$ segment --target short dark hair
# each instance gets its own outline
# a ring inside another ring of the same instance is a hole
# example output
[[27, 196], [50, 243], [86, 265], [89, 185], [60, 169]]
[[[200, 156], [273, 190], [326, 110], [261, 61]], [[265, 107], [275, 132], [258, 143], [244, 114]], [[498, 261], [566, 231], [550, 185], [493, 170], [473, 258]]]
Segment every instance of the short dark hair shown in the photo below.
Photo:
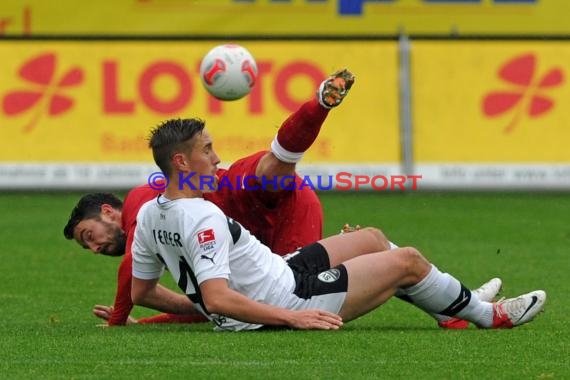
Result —
[[171, 175], [172, 168], [170, 162], [173, 155], [178, 152], [191, 147], [188, 147], [185, 143], [199, 133], [201, 133], [205, 127], [205, 121], [196, 118], [190, 119], [170, 119], [165, 121], [161, 124], [151, 131], [149, 139], [149, 146], [152, 150], [155, 162], [162, 172], [167, 175]]
[[63, 231], [64, 235], [68, 240], [72, 240], [75, 227], [82, 221], [88, 219], [96, 219], [100, 218], [101, 207], [103, 204], [107, 204], [118, 210], [122, 210], [122, 201], [114, 195], [109, 193], [91, 193], [83, 196], [72, 210], [70, 217]]

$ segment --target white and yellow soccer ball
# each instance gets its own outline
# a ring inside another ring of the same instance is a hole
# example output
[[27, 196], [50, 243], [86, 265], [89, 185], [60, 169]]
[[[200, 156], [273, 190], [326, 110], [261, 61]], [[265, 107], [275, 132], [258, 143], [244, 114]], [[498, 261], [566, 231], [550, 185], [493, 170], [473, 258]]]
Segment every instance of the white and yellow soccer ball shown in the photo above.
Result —
[[242, 46], [237, 44], [223, 44], [215, 47], [208, 52], [201, 61], [200, 68], [200, 76], [202, 83], [208, 92], [219, 100], [236, 100], [248, 95], [256, 82], [258, 74], [257, 64], [250, 52]]

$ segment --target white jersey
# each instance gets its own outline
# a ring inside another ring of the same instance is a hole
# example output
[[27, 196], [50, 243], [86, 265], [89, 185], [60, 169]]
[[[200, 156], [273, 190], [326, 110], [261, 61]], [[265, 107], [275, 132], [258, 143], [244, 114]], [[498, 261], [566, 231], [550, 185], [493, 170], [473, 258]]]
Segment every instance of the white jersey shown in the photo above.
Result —
[[209, 279], [220, 278], [227, 279], [230, 288], [256, 301], [276, 306], [287, 307], [296, 299], [293, 293], [295, 286], [293, 272], [280, 256], [272, 253], [269, 248], [262, 244], [237, 222], [228, 217], [214, 204], [201, 198], [184, 198], [171, 201], [161, 196], [144, 204], [138, 213], [136, 230], [132, 248], [133, 262], [133, 276], [140, 279], [155, 279], [161, 276], [165, 267], [169, 270], [180, 288], [204, 315], [215, 322], [218, 328], [236, 330], [259, 328], [259, 325], [246, 323], [222, 316], [206, 313], [199, 287], [201, 283]]

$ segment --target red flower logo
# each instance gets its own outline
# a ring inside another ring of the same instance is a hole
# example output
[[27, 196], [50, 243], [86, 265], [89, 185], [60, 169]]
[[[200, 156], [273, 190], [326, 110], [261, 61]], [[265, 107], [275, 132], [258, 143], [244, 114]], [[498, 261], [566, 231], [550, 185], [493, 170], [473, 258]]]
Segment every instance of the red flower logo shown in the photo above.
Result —
[[499, 77], [509, 84], [516, 87], [507, 91], [497, 91], [491, 92], [484, 97], [482, 106], [484, 114], [490, 117], [493, 117], [501, 115], [512, 109], [515, 109], [513, 118], [509, 124], [505, 127], [504, 132], [507, 133], [511, 132], [525, 110], [529, 117], [535, 118], [549, 111], [554, 105], [554, 101], [544, 94], [547, 89], [553, 87], [558, 86], [564, 81], [563, 72], [558, 68], [552, 68], [547, 72], [538, 80], [536, 80], [536, 57], [532, 54], [528, 54], [513, 59], [509, 61], [501, 67], [498, 73]]
[[7, 94], [3, 99], [3, 110], [6, 115], [11, 116], [20, 114], [35, 107], [36, 111], [31, 120], [24, 128], [24, 132], [30, 132], [39, 120], [40, 117], [47, 107], [48, 115], [55, 116], [63, 113], [73, 106], [74, 100], [60, 93], [65, 88], [75, 86], [79, 84], [83, 81], [83, 72], [77, 68], [70, 69], [59, 79], [55, 78], [56, 64], [56, 57], [54, 53], [47, 53], [34, 58], [25, 63], [20, 69], [18, 73], [21, 78], [30, 84], [29, 90], [15, 90]]

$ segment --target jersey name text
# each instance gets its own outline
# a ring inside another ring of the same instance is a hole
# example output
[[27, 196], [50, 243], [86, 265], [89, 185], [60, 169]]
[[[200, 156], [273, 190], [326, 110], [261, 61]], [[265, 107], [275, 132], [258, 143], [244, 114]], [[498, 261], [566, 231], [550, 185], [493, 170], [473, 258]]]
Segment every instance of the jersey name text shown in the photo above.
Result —
[[159, 244], [177, 247], [183, 247], [181, 240], [181, 236], [178, 232], [174, 232], [163, 230], [158, 230], [152, 229], [153, 235], [156, 244]]

